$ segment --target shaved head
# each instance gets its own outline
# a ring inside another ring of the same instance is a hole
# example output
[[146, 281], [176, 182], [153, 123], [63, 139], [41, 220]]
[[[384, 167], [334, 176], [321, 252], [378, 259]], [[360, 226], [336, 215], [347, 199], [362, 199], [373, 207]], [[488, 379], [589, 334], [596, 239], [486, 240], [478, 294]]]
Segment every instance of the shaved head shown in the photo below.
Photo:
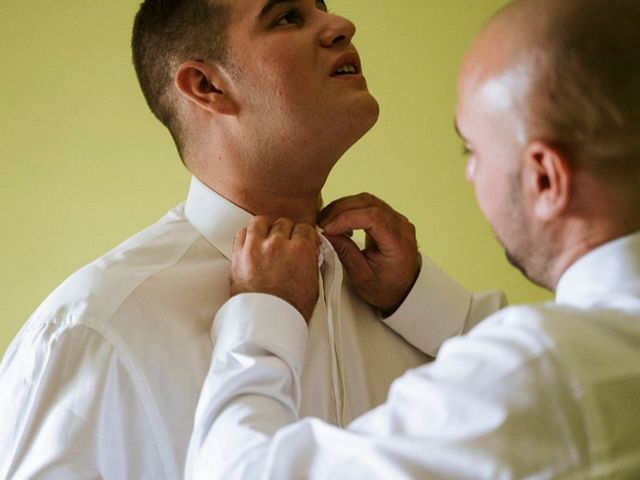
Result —
[[[588, 169], [605, 180], [610, 180], [621, 186], [626, 184], [637, 192], [640, 178], [640, 0], [515, 0], [495, 16], [480, 37], [470, 55], [468, 69], [476, 69], [475, 82], [490, 81], [482, 87], [501, 100], [495, 106], [517, 109], [522, 126], [522, 141], [541, 140], [553, 145], [575, 162], [575, 166]], [[484, 59], [478, 63], [472, 59], [481, 49]]]
[[552, 289], [562, 273], [572, 262], [597, 245], [640, 229], [640, 0], [515, 0], [494, 16], [475, 41], [464, 60], [458, 83], [457, 125], [468, 152], [467, 177], [474, 187], [479, 206], [513, 263], [535, 282]]

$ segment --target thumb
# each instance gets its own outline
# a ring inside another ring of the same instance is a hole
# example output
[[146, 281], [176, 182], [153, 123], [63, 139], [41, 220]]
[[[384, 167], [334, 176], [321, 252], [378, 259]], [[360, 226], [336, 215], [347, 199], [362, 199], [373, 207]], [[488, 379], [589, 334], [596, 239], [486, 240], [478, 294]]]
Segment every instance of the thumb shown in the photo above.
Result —
[[371, 270], [367, 259], [356, 243], [348, 237], [344, 235], [331, 235], [325, 234], [325, 238], [331, 243], [344, 267], [354, 284], [358, 284], [368, 278]]

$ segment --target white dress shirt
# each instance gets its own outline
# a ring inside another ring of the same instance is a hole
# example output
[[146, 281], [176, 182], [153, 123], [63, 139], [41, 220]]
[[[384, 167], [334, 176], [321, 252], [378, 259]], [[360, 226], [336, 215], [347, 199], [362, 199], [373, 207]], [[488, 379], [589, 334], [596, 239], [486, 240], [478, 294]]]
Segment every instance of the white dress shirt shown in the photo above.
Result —
[[[5, 353], [0, 369], [0, 479], [182, 479], [197, 399], [210, 366], [212, 350], [211, 325], [215, 314], [229, 297], [229, 260], [236, 231], [248, 225], [251, 215], [216, 194], [194, 177], [186, 203], [169, 212], [163, 219], [71, 276], [36, 310]], [[409, 344], [353, 294], [329, 242], [323, 244], [321, 295], [309, 328], [309, 341], [299, 364], [303, 372], [300, 387], [301, 411], [341, 426], [384, 401], [390, 382], [408, 368], [422, 364], [444, 340], [482, 319], [483, 310], [499, 308], [499, 296], [474, 297], [434, 268], [426, 268], [419, 285], [434, 292], [428, 301], [411, 299], [387, 322], [402, 335], [412, 331], [412, 311], [425, 308], [433, 312], [435, 320], [429, 331], [414, 340], [422, 350]], [[266, 305], [263, 314], [269, 316], [280, 310]]]
[[304, 320], [295, 309], [276, 297], [253, 294], [235, 296], [219, 311], [214, 325], [217, 341], [210, 370], [198, 406], [187, 471], [187, 479], [386, 479], [631, 479], [640, 479], [640, 232], [599, 247], [575, 263], [561, 278], [555, 303], [507, 308], [486, 319], [467, 335], [446, 341], [433, 363], [411, 370], [393, 384], [386, 403], [354, 421], [347, 429], [341, 429], [317, 419], [299, 419], [300, 377], [308, 335]]

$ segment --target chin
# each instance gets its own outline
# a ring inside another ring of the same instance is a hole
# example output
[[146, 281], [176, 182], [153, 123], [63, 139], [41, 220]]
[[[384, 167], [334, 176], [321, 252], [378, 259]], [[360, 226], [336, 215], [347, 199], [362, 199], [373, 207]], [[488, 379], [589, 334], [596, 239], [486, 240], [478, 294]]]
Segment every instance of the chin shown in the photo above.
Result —
[[513, 253], [506, 249], [505, 250], [505, 255], [508, 261], [511, 265], [517, 269], [527, 278], [532, 281], [533, 281], [528, 272], [526, 268], [523, 264]]
[[536, 285], [544, 288], [550, 290], [554, 289], [543, 279], [544, 275], [540, 274], [540, 275], [531, 268], [528, 268], [522, 260], [519, 260], [517, 256], [511, 252], [505, 249], [505, 255], [510, 264], [520, 271], [527, 279]]
[[363, 136], [376, 124], [379, 117], [380, 110], [378, 102], [368, 91], [365, 99], [351, 110], [351, 114], [349, 118], [352, 124], [352, 127], [357, 136], [356, 141]]
[[[377, 101], [367, 92], [356, 102], [352, 102], [346, 114], [333, 117], [331, 123], [322, 122], [324, 125], [321, 131], [316, 128], [313, 132], [314, 138], [322, 138], [325, 146], [329, 147], [331, 153], [327, 152], [329, 156], [333, 157], [337, 160], [366, 134], [367, 134], [376, 123], [379, 116], [379, 107]], [[329, 145], [325, 142], [328, 138], [332, 139]]]
[[376, 123], [379, 116], [380, 110], [379, 104], [375, 97], [371, 94], [372, 93], [367, 92], [368, 94], [371, 113], [373, 120], [373, 124], [375, 124]]

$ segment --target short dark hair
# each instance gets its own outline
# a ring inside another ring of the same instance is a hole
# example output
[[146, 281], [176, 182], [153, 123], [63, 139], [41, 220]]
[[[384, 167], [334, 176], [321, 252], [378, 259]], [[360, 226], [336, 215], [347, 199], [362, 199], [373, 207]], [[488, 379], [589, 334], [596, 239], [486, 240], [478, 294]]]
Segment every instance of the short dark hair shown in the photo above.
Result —
[[227, 62], [227, 26], [229, 18], [229, 8], [216, 0], [145, 0], [141, 5], [134, 22], [132, 37], [132, 50], [133, 62], [140, 86], [151, 111], [169, 130], [183, 159], [187, 138], [187, 129], [179, 116], [177, 107], [178, 93], [174, 86], [174, 77], [179, 65], [188, 60]]

